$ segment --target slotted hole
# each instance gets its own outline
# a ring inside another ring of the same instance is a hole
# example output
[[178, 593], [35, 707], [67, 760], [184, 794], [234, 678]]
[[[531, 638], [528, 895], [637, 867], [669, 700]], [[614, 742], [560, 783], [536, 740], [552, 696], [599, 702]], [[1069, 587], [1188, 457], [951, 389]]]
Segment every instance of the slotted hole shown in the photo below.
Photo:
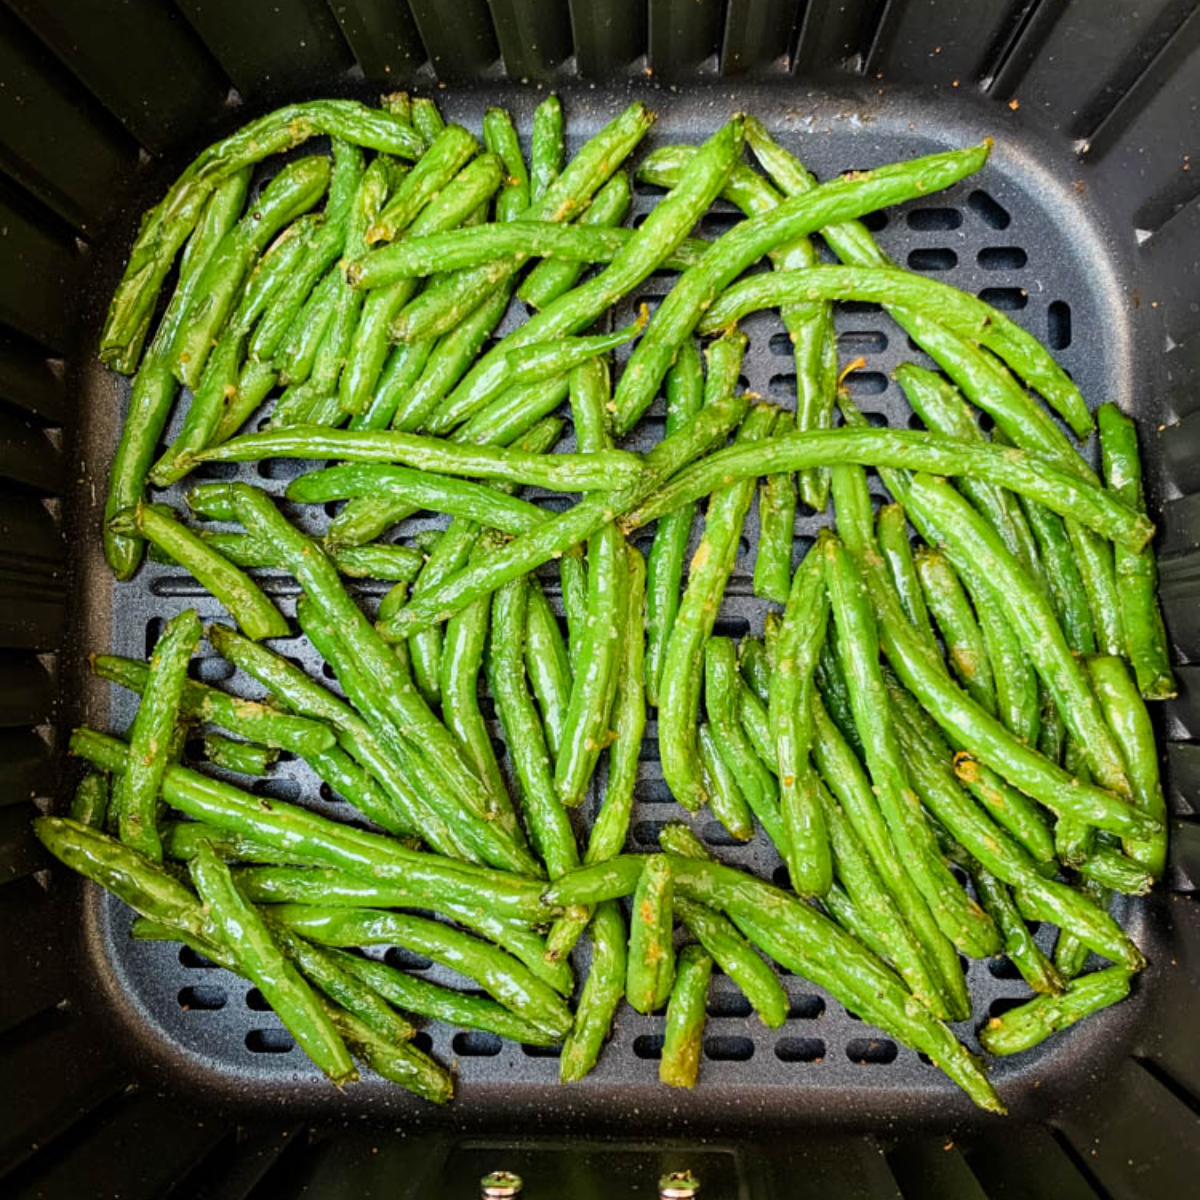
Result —
[[384, 962], [391, 967], [401, 970], [424, 971], [434, 966], [432, 960], [402, 947], [389, 947], [384, 956]]
[[522, 1044], [522, 1051], [525, 1056], [532, 1058], [559, 1058], [561, 1055], [561, 1046], [549, 1046]]
[[321, 799], [328, 803], [344, 803], [345, 799], [333, 790], [328, 783], [323, 781], [319, 786], [318, 793]]
[[827, 1053], [823, 1039], [800, 1037], [786, 1037], [778, 1040], [774, 1046], [776, 1057], [782, 1061], [792, 1063], [821, 1063]]
[[199, 658], [194, 658], [189, 662], [188, 673], [191, 678], [210, 684], [220, 683], [232, 677], [235, 672], [235, 666], [227, 660], [214, 656]]
[[213, 479], [228, 480], [236, 478], [239, 470], [239, 464], [228, 462], [219, 462], [207, 461], [196, 464], [193, 468], [191, 473], [193, 478], [202, 479]]
[[922, 430], [926, 428], [919, 415], [915, 413], [910, 413], [907, 419], [908, 428], [916, 430]]
[[257, 465], [257, 472], [260, 477], [270, 480], [284, 480], [289, 481], [306, 472], [307, 467], [301, 461], [287, 458], [270, 458], [259, 461]]
[[701, 834], [704, 841], [711, 845], [720, 846], [737, 846], [746, 844], [741, 840], [736, 838], [717, 822], [713, 821], [707, 823], [702, 827]]
[[714, 1035], [705, 1038], [703, 1042], [704, 1057], [713, 1061], [747, 1062], [754, 1056], [754, 1043], [750, 1038], [724, 1035]]
[[252, 788], [256, 795], [291, 803], [297, 801], [301, 794], [301, 787], [297, 781], [283, 777], [257, 780]]
[[942, 207], [917, 209], [908, 212], [907, 221], [909, 228], [921, 232], [957, 230], [962, 224], [964, 218], [958, 209]]
[[427, 1054], [433, 1050], [433, 1044], [431, 1036], [426, 1031], [420, 1031], [415, 1034], [410, 1043], [413, 1048]]
[[1002, 997], [994, 999], [990, 1004], [988, 1010], [989, 1018], [999, 1018], [1016, 1008], [1028, 1003], [1029, 997]]
[[877, 210], [866, 214], [861, 219], [866, 228], [874, 233], [879, 232], [886, 228], [889, 222], [888, 215], [882, 211]]
[[659, 185], [639, 180], [635, 180], [634, 187], [635, 194], [639, 196], [658, 197], [665, 195], [668, 189]]
[[216, 986], [188, 986], [179, 991], [177, 999], [181, 1008], [190, 1011], [218, 1011], [226, 1006], [228, 998], [225, 988]]
[[[888, 427], [889, 423], [886, 414], [864, 411], [861, 414], [868, 426], [875, 428], [883, 428]], [[868, 468], [868, 474], [870, 475], [873, 469]]]
[[851, 330], [840, 333], [837, 338], [839, 350], [846, 355], [863, 355], [887, 351], [889, 341], [885, 332], [876, 330]]
[[786, 865], [781, 864], [774, 869], [772, 873], [772, 881], [775, 886], [785, 889], [790, 889], [791, 882], [789, 873]]
[[750, 627], [748, 618], [725, 615], [717, 618], [714, 624], [714, 635], [735, 639], [739, 639], [748, 635]]
[[907, 264], [910, 269], [929, 272], [937, 272], [950, 270], [957, 266], [958, 260], [957, 253], [948, 247], [929, 247], [927, 248], [917, 248], [910, 251], [907, 257]]
[[1011, 216], [1007, 210], [989, 194], [981, 189], [977, 189], [970, 194], [967, 202], [970, 208], [991, 228], [997, 230], [1002, 230], [1007, 228], [1011, 222]]
[[145, 627], [145, 648], [144, 653], [146, 658], [150, 657], [160, 637], [165, 621], [160, 617], [155, 617], [147, 620]]
[[778, 332], [770, 336], [768, 343], [770, 353], [782, 357], [790, 356], [793, 351], [793, 344], [790, 335], [785, 332]]
[[1072, 319], [1070, 306], [1066, 301], [1056, 300], [1049, 305], [1047, 312], [1048, 334], [1047, 339], [1052, 350], [1064, 350], [1070, 346], [1072, 338]]
[[653, 778], [638, 782], [638, 799], [640, 803], [674, 803], [674, 798], [666, 781], [660, 778]]
[[1005, 311], [1021, 311], [1027, 306], [1029, 297], [1026, 289], [1016, 288], [984, 288], [979, 294], [980, 299], [998, 309]]
[[845, 385], [852, 396], [874, 396], [879, 395], [886, 391], [888, 386], [888, 377], [882, 372], [856, 370], [848, 373], [845, 378]]
[[271, 1007], [264, 996], [258, 988], [250, 988], [245, 995], [245, 1003], [247, 1007], [253, 1011], [262, 1012], [271, 1011]]
[[797, 376], [793, 373], [772, 375], [768, 381], [768, 396], [772, 398], [786, 400], [794, 399], [796, 395]]
[[1015, 246], [989, 247], [979, 250], [977, 257], [978, 266], [986, 270], [1018, 270], [1024, 268], [1028, 261], [1028, 255], [1022, 247]]
[[893, 1041], [880, 1038], [848, 1040], [846, 1047], [846, 1055], [849, 1060], [860, 1065], [885, 1065], [894, 1062], [898, 1055], [898, 1047]]
[[844, 313], [859, 314], [882, 314], [882, 307], [879, 303], [866, 301], [848, 300], [840, 303], [840, 308]]
[[788, 1014], [789, 1019], [808, 1020], [815, 1020], [822, 1016], [825, 1010], [825, 1001], [820, 995], [804, 994], [790, 998]]
[[707, 1011], [710, 1016], [717, 1017], [744, 1018], [750, 1016], [753, 1010], [749, 1000], [739, 992], [713, 992], [709, 997], [707, 1003]]
[[331, 519], [336, 518], [346, 506], [348, 502], [345, 500], [335, 500], [327, 502], [323, 505], [323, 510], [326, 516]]
[[482, 1031], [471, 1030], [456, 1033], [451, 1042], [453, 1052], [462, 1057], [493, 1057], [499, 1054], [502, 1048], [502, 1041], [497, 1035]]
[[633, 830], [634, 840], [641, 845], [657, 847], [660, 833], [667, 823], [663, 821], [642, 821], [636, 823]]
[[995, 978], [1006, 981], [1015, 981], [1021, 978], [1020, 973], [1011, 961], [1005, 957], [995, 957], [987, 960], [987, 967], [990, 974]]
[[188, 946], [180, 946], [178, 953], [178, 960], [181, 966], [187, 969], [213, 969], [217, 965]]
[[284, 1029], [252, 1029], [246, 1034], [245, 1041], [246, 1048], [252, 1053], [259, 1054], [280, 1054], [287, 1053], [295, 1048], [295, 1042], [291, 1035]]
[[734, 213], [722, 213], [712, 212], [703, 217], [700, 222], [700, 230], [701, 236], [710, 239], [715, 239], [730, 231], [743, 220], [740, 214]]
[[633, 1044], [633, 1052], [638, 1058], [648, 1060], [656, 1060], [661, 1058], [664, 1039], [662, 1035], [649, 1035], [643, 1034], [635, 1038]]

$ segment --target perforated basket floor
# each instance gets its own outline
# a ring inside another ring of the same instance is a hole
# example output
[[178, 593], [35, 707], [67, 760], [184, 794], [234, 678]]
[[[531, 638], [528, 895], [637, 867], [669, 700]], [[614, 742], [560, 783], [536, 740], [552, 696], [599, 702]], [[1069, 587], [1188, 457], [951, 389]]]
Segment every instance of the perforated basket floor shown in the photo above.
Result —
[[[981, 295], [1047, 342], [1091, 401], [1130, 401], [1130, 316], [1113, 282], [1123, 274], [1118, 252], [1056, 149], [1006, 138], [992, 107], [867, 96], [714, 85], [687, 93], [656, 89], [647, 99], [661, 116], [645, 147], [700, 139], [739, 107], [755, 113], [821, 177], [997, 136], [994, 158], [980, 174], [950, 190], [870, 220], [882, 246], [896, 261]], [[583, 1083], [559, 1088], [557, 1053], [428, 1023], [419, 1042], [458, 1070], [459, 1094], [449, 1114], [457, 1125], [512, 1123], [524, 1114], [539, 1127], [608, 1123], [637, 1133], [648, 1118], [671, 1127], [729, 1128], [768, 1116], [776, 1123], [903, 1124], [970, 1115], [970, 1106], [938, 1071], [799, 977], [784, 978], [792, 1007], [783, 1029], [766, 1030], [728, 979], [718, 975], [712, 987], [699, 1088], [684, 1094], [656, 1084], [663, 1018], [622, 1011], [596, 1071]], [[85, 925], [87, 957], [103, 1007], [147, 1062], [190, 1087], [255, 1106], [317, 1109], [336, 1114], [417, 1112], [419, 1104], [373, 1076], [340, 1094], [324, 1083], [253, 988], [177, 947], [130, 941], [128, 909], [92, 895]], [[98, 557], [98, 503], [126, 389], [94, 365], [84, 371], [87, 419], [81, 473], [80, 648], [144, 656], [167, 615], [193, 604], [205, 620], [221, 617], [220, 607], [177, 570], [148, 563], [135, 581], [113, 587]], [[1156, 982], [1154, 967], [1139, 980], [1133, 1000], [1034, 1051], [996, 1065], [993, 1076], [1014, 1113], [1043, 1112], [1128, 1050]], [[866, 360], [846, 381], [857, 402], [875, 423], [905, 427], [911, 413], [889, 373], [904, 360], [925, 361], [877, 305], [845, 304], [836, 312], [841, 361]], [[784, 405], [794, 404], [794, 372], [788, 340], [775, 314], [759, 314], [743, 324], [751, 340], [743, 371], [745, 386]], [[684, 817], [661, 779], [653, 720], [649, 721], [628, 848], [646, 852], [663, 822]], [[957, 1030], [973, 1046], [975, 1025], [1029, 994], [1006, 960], [965, 963], [976, 1016]], [[758, 519], [752, 510], [717, 630], [733, 636], [760, 632], [765, 608], [749, 587]], [[254, 790], [352, 820], [355, 815], [298, 761], [284, 761]], [[564, 91], [570, 141], [575, 146], [628, 101], [625, 89]], [[771, 878], [780, 863], [763, 837], [738, 846], [704, 813], [694, 826], [724, 859]], [[536, 95], [440, 92], [445, 115], [476, 129], [485, 103], [509, 103], [526, 128]], [[85, 716], [94, 723], [121, 729], [133, 713], [131, 696], [83, 682]], [[1154, 902], [1125, 905], [1119, 913], [1153, 962], [1165, 958]], [[310, 465], [276, 460], [236, 471], [274, 494]], [[250, 696], [256, 686], [212, 656], [193, 663], [197, 677]], [[383, 957], [425, 977], [462, 986], [463, 980], [401, 950]], [[614, 318], [619, 321], [665, 294], [672, 276], [653, 276]], [[320, 676], [321, 664], [302, 636], [270, 643]], [[642, 450], [662, 435], [661, 400], [626, 444]], [[290, 579], [264, 573], [263, 584], [291, 617], [296, 588]], [[288, 516], [318, 533], [335, 509], [287, 506]], [[796, 557], [828, 518], [801, 510], [796, 523]], [[736, 219], [731, 210], [704, 217], [698, 234], [713, 238]], [[425, 514], [405, 522], [390, 535], [403, 542], [438, 520]], [[638, 187], [633, 220], [652, 205], [657, 190]], [[378, 601], [381, 584], [356, 589], [368, 609]], [[583, 811], [589, 818], [604, 781], [603, 767]], [[577, 975], [586, 973], [586, 950], [576, 953]], [[634, 540], [645, 550], [653, 531], [645, 529]], [[544, 579], [556, 607], [555, 576]], [[233, 478], [235, 467], [208, 473]], [[162, 498], [181, 504], [178, 489]], [[510, 311], [505, 329], [522, 319]]]

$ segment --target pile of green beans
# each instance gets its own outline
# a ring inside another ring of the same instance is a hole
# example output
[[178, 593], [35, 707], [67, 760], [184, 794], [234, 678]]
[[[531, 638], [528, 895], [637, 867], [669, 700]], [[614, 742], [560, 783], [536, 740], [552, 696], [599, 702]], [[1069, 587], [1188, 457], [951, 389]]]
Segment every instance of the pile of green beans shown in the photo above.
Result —
[[[321, 100], [272, 112], [201, 154], [142, 223], [100, 341], [100, 359], [135, 378], [105, 504], [104, 550], [114, 573], [187, 571], [227, 612], [203, 634], [241, 674], [229, 691], [188, 678], [202, 629], [196, 611], [170, 612], [148, 662], [96, 654], [94, 675], [141, 696], [125, 740], [80, 727], [70, 749], [88, 765], [63, 817], [38, 817], [34, 831], [53, 855], [136, 910], [135, 938], [180, 940], [257, 986], [313, 1061], [339, 1088], [366, 1068], [437, 1104], [453, 1094], [452, 1074], [410, 1042], [423, 1019], [560, 1049], [563, 1083], [591, 1073], [622, 1007], [666, 1015], [660, 1081], [702, 1087], [707, 990], [717, 967], [773, 1030], [789, 1013], [777, 970], [796, 973], [935, 1063], [982, 1109], [1005, 1111], [982, 1062], [946, 1024], [973, 1016], [961, 959], [1007, 955], [1031, 990], [1031, 1001], [975, 1028], [988, 1055], [1017, 1054], [1128, 993], [1145, 958], [1108, 910], [1112, 892], [1143, 896], [1166, 869], [1166, 813], [1148, 701], [1175, 695], [1133, 422], [1109, 403], [1093, 417], [1077, 385], [1032, 334], [973, 295], [893, 265], [858, 218], [950, 187], [986, 166], [991, 142], [819, 181], [753, 117], [734, 115], [699, 146], [665, 146], [632, 161], [655, 118], [639, 101], [568, 156], [563, 105], [551, 95], [535, 111], [528, 160], [509, 113], [489, 108], [478, 133], [444, 121], [432, 100], [394, 93], [378, 108]], [[896, 375], [919, 420], [906, 429], [872, 429], [841, 389], [834, 315], [845, 300], [879, 302], [943, 373], [904, 363]], [[654, 854], [629, 853], [650, 730], [681, 816], [710, 811], [736, 843], [763, 835], [785, 867], [786, 890], [720, 862], [687, 823], [663, 826]], [[774, 308], [795, 349], [796, 396], [783, 407], [742, 393], [743, 315]], [[717, 625], [759, 481], [759, 540], [744, 576], [764, 603], [763, 631], [736, 644]], [[282, 772], [297, 757], [353, 811], [346, 822], [243, 790], [240, 781]], [[184, 513], [153, 499], [200, 465], [302, 461], [282, 496], [257, 481], [195, 483]], [[481, 990], [467, 992], [404, 973], [362, 952], [365, 946], [403, 946], [454, 970]], [[284, 166], [246, 208], [258, 163], [322, 133], [332, 147]], [[663, 437], [639, 454], [623, 444], [666, 381]], [[633, 292], [654, 272], [677, 273], [655, 313], [628, 317]], [[831, 494], [833, 518], [804, 553], [793, 536], [798, 505], [822, 513]], [[716, 200], [745, 215], [712, 242], [689, 236]], [[632, 177], [668, 189], [634, 227]], [[341, 694], [293, 658], [294, 624]], [[1099, 426], [1099, 476], [1049, 412], [1081, 439]], [[289, 577], [302, 592], [294, 610], [264, 575]], [[875, 514], [866, 471], [874, 468], [891, 497]], [[417, 513], [442, 517], [444, 529], [414, 531]], [[152, 461], [176, 403], [175, 439]], [[151, 327], [177, 256], [175, 291]], [[655, 522], [646, 554], [632, 539]]]

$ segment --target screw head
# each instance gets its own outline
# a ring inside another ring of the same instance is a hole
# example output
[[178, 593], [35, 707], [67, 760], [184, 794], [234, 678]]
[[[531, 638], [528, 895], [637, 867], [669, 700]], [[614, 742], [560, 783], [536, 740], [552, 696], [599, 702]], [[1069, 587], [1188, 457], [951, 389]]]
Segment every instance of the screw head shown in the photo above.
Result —
[[660, 1200], [691, 1200], [698, 1195], [701, 1185], [699, 1179], [688, 1170], [670, 1172], [660, 1177], [658, 1187]]
[[499, 1170], [488, 1174], [481, 1179], [480, 1184], [482, 1200], [507, 1200], [519, 1196], [523, 1187], [523, 1179], [515, 1173], [503, 1170]]

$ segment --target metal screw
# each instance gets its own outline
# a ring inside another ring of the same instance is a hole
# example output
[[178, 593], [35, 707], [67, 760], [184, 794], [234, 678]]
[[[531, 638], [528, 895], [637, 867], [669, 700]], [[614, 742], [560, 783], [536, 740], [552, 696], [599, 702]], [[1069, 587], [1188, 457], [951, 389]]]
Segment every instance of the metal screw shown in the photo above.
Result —
[[691, 1200], [698, 1195], [701, 1186], [699, 1180], [688, 1170], [670, 1172], [660, 1177], [658, 1187], [660, 1200]]
[[520, 1176], [512, 1172], [501, 1170], [487, 1174], [480, 1181], [481, 1196], [482, 1200], [507, 1200], [519, 1196], [523, 1187], [523, 1181]]

